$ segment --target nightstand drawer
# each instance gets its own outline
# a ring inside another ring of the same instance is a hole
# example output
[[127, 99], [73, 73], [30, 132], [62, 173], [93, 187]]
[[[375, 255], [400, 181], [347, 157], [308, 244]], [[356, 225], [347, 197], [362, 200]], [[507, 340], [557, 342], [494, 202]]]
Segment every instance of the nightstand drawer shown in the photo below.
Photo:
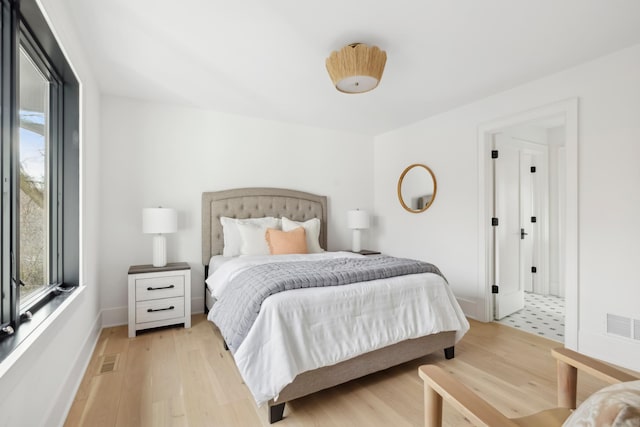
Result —
[[136, 305], [136, 323], [141, 323], [157, 321], [174, 318], [179, 318], [184, 317], [184, 297], [178, 297], [176, 298], [169, 298], [161, 300], [153, 300], [137, 302]]
[[132, 338], [136, 336], [137, 331], [177, 324], [183, 324], [185, 328], [191, 328], [191, 272], [188, 262], [178, 262], [170, 263], [163, 267], [155, 267], [151, 265], [144, 265], [130, 266], [128, 273], [128, 336]]
[[171, 276], [137, 279], [135, 281], [136, 301], [142, 301], [166, 298], [176, 297], [184, 295], [184, 275], [178, 275], [176, 276]]

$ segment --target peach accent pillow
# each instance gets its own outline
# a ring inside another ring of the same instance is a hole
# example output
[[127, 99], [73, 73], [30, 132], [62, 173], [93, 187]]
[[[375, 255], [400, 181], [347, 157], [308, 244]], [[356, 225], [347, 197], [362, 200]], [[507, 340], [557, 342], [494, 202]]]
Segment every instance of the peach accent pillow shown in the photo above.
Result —
[[307, 254], [306, 232], [302, 226], [289, 231], [284, 231], [268, 228], [266, 232], [266, 238], [271, 255], [286, 254]]

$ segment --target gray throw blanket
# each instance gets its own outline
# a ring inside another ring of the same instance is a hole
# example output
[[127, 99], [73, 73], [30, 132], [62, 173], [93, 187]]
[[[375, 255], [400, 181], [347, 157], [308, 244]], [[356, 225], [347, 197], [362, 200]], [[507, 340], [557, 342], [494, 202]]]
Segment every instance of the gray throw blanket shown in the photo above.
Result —
[[234, 353], [244, 340], [257, 317], [263, 301], [269, 296], [283, 291], [302, 288], [334, 286], [427, 272], [438, 274], [443, 277], [438, 268], [431, 264], [415, 260], [398, 258], [383, 255], [375, 257], [351, 258], [341, 258], [313, 261], [288, 262], [263, 264], [249, 268], [232, 279], [225, 292], [212, 308], [212, 319], [219, 328], [228, 347]]

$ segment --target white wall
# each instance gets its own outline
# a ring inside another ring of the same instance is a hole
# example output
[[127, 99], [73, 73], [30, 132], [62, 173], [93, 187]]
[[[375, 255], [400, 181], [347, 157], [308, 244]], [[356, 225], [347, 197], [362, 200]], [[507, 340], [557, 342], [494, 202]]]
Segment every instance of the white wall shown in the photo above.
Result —
[[[478, 127], [484, 123], [573, 97], [579, 97], [579, 143], [578, 150], [579, 172], [579, 304], [578, 346], [580, 351], [640, 371], [640, 342], [607, 336], [604, 327], [607, 312], [640, 319], [640, 290], [635, 266], [640, 256], [640, 198], [636, 196], [640, 173], [637, 162], [640, 157], [640, 78], [640, 45], [530, 83], [375, 138], [375, 211], [380, 219], [377, 241], [379, 248], [389, 253], [429, 260], [439, 265], [449, 280], [466, 313], [474, 318], [485, 284], [478, 284], [479, 249]], [[404, 167], [415, 162], [425, 163], [433, 169], [438, 181], [438, 193], [434, 205], [424, 214], [410, 214], [402, 209], [396, 199], [395, 185]]]
[[70, 19], [60, 1], [53, 0], [42, 0], [53, 29], [81, 83], [81, 279], [83, 289], [60, 316], [53, 320], [52, 325], [37, 337], [31, 345], [0, 379], [0, 425], [15, 426], [49, 426], [62, 425], [90, 357], [100, 328], [98, 279], [97, 275], [99, 210], [98, 205], [98, 184], [100, 164], [98, 160], [100, 99], [99, 92]]
[[[328, 196], [328, 246], [333, 250], [351, 247], [351, 233], [346, 227], [346, 211], [355, 208], [371, 210], [373, 198], [373, 151], [371, 138], [351, 133], [333, 131], [236, 116], [211, 111], [150, 103], [105, 95], [102, 102], [101, 189], [102, 233], [100, 239], [102, 251], [100, 266], [101, 296], [105, 325], [126, 323], [127, 288], [127, 270], [130, 265], [152, 263], [151, 236], [141, 233], [141, 212], [144, 207], [160, 206], [177, 208], [179, 215], [179, 231], [167, 237], [169, 262], [186, 261], [192, 266], [192, 311], [197, 312], [203, 309], [203, 268], [201, 258], [201, 192], [241, 187], [285, 187]], [[367, 231], [363, 235], [363, 247], [367, 247]]]

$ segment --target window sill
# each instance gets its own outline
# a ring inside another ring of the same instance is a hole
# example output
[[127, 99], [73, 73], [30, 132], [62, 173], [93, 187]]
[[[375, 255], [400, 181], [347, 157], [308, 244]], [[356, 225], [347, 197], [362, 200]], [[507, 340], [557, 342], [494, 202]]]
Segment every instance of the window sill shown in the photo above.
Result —
[[73, 292], [63, 293], [54, 297], [34, 314], [32, 319], [21, 324], [13, 335], [3, 338], [0, 342], [0, 379], [12, 367], [29, 348], [49, 327], [65, 310], [70, 304], [84, 292], [85, 286], [79, 286]]

